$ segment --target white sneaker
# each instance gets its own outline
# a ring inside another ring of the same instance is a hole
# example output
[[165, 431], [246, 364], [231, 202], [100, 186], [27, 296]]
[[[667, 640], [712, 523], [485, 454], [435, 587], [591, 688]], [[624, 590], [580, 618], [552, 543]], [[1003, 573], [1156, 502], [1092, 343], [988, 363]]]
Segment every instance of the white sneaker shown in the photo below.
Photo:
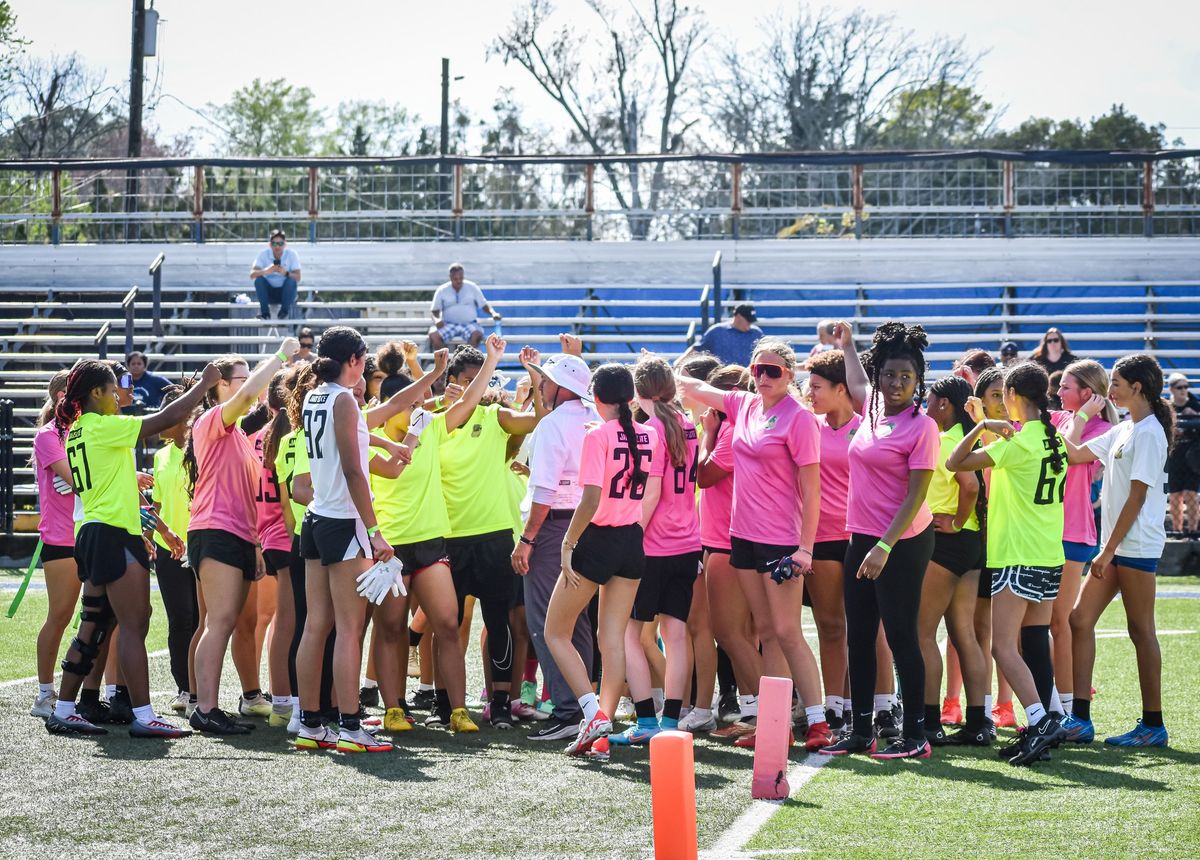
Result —
[[706, 715], [702, 715], [699, 711], [694, 709], [681, 719], [678, 725], [679, 730], [694, 733], [705, 733], [713, 731], [718, 727], [713, 713], [711, 710]]
[[185, 706], [184, 714], [187, 719], [190, 720], [197, 707], [197, 703], [191, 701], [189, 696], [189, 699]]
[[301, 729], [302, 725], [299, 715], [295, 713], [287, 724], [287, 733], [290, 735], [298, 735]]
[[630, 697], [622, 696], [620, 700], [614, 716], [614, 720], [622, 722], [629, 722], [635, 718], [635, 707]]
[[239, 702], [238, 709], [240, 715], [250, 717], [269, 718], [271, 714], [272, 708], [270, 701], [260, 694], [248, 700], [243, 697], [239, 696]]
[[171, 703], [170, 708], [177, 713], [183, 713], [187, 711], [190, 698], [189, 692], [185, 691], [179, 693]]
[[30, 715], [45, 720], [49, 718], [53, 713], [58, 700], [54, 693], [44, 695], [38, 694], [30, 711]]

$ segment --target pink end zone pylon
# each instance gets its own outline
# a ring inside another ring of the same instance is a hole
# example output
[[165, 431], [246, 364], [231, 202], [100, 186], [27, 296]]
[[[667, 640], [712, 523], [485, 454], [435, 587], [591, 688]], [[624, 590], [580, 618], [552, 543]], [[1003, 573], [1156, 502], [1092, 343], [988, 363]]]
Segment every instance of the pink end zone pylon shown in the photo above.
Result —
[[753, 799], [777, 800], [786, 799], [791, 791], [787, 780], [788, 754], [790, 743], [792, 694], [793, 686], [791, 679], [765, 676], [760, 679], [758, 714], [756, 724], [752, 787]]

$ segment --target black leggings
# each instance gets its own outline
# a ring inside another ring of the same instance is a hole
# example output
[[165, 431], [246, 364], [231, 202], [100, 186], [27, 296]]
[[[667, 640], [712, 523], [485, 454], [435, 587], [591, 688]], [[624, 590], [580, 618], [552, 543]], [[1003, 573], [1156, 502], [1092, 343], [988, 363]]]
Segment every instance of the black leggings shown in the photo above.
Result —
[[[480, 613], [487, 632], [487, 646], [491, 667], [491, 678], [493, 683], [511, 683], [513, 673], [513, 643], [509, 620], [511, 600], [477, 598], [476, 602], [480, 609]], [[458, 622], [461, 626], [465, 610], [465, 595], [461, 594], [458, 597]]]
[[[296, 658], [307, 615], [307, 601], [305, 587], [305, 561], [299, 551], [299, 537], [294, 537], [290, 559], [289, 572], [293, 591], [296, 619], [293, 637], [288, 651], [288, 670], [291, 689], [296, 696], [300, 695], [296, 673]], [[332, 629], [327, 639], [322, 664], [320, 699], [320, 707], [322, 711], [329, 711], [333, 708], [332, 697], [333, 673], [333, 655], [336, 632]]]
[[190, 643], [198, 624], [198, 611], [196, 576], [192, 568], [183, 565], [172, 557], [170, 552], [156, 544], [155, 572], [168, 623], [168, 645], [171, 670], [178, 691], [188, 691], [189, 686], [188, 659]]
[[876, 674], [875, 642], [881, 620], [895, 662], [901, 690], [911, 694], [904, 708], [904, 734], [906, 738], [924, 740], [923, 715], [924, 664], [920, 648], [917, 627], [923, 577], [934, 548], [934, 530], [931, 526], [919, 535], [900, 541], [894, 546], [880, 575], [876, 580], [858, 579], [857, 572], [864, 558], [879, 539], [865, 534], [853, 533], [845, 558], [843, 577], [854, 732], [861, 736], [871, 736]]

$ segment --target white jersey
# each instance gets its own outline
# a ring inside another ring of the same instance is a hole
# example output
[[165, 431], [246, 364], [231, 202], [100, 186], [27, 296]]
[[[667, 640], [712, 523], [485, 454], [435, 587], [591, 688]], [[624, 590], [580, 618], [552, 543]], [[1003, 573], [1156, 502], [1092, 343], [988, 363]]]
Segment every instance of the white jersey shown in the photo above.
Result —
[[[359, 513], [350, 495], [343, 471], [341, 456], [336, 443], [334, 427], [334, 404], [340, 396], [354, 397], [350, 389], [335, 383], [322, 383], [306, 395], [302, 411], [302, 423], [309, 461], [313, 492], [313, 499], [308, 509], [318, 516], [340, 519], [360, 519]], [[358, 452], [364, 476], [368, 475], [369, 436], [364, 416], [355, 404], [354, 415], [357, 422]]]

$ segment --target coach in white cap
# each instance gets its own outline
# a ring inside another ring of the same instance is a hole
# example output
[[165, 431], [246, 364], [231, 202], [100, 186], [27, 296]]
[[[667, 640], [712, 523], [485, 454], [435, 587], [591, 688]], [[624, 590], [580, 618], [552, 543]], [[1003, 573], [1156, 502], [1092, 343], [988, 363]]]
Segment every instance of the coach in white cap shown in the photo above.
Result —
[[[580, 454], [588, 423], [601, 420], [590, 401], [591, 372], [579, 355], [559, 353], [546, 358], [540, 366], [527, 365], [537, 379], [543, 402], [551, 412], [542, 419], [532, 437], [529, 457], [531, 505], [529, 516], [512, 556], [514, 570], [524, 577], [524, 595], [529, 633], [555, 706], [551, 719], [529, 737], [533, 740], [559, 740], [575, 736], [582, 713], [571, 690], [558, 669], [543, 635], [547, 608], [561, 570], [561, 543], [583, 492], [579, 480]], [[579, 615], [571, 638], [586, 667], [593, 664], [593, 635], [586, 614]], [[578, 347], [577, 339], [564, 337], [564, 348]]]

